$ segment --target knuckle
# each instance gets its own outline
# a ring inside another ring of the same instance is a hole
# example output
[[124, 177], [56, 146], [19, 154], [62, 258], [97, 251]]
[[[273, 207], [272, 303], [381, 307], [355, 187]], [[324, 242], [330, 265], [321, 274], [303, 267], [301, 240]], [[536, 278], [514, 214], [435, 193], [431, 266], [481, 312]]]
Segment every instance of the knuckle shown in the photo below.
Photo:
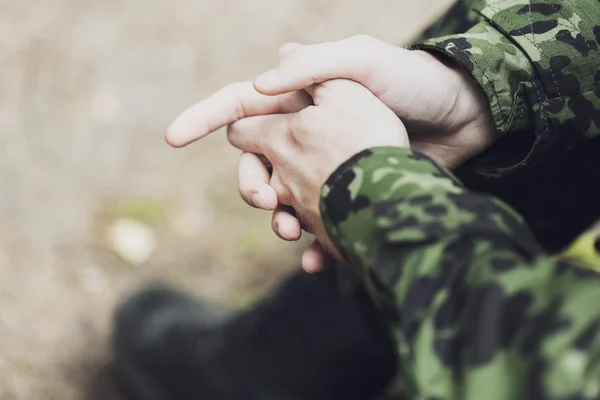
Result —
[[350, 40], [357, 44], [362, 45], [367, 45], [372, 44], [378, 42], [376, 41], [378, 40], [371, 36], [364, 34], [359, 34], [351, 37]]
[[307, 51], [306, 47], [298, 47], [300, 48], [295, 48], [290, 51], [289, 52], [286, 56], [286, 58], [284, 62], [291, 64], [297, 63], [304, 58], [307, 53]]
[[286, 134], [288, 140], [296, 140], [300, 135], [303, 129], [303, 117], [301, 116], [301, 112], [291, 115]]
[[323, 119], [322, 115], [323, 111], [322, 107], [310, 106], [300, 112], [298, 118], [299, 118], [300, 130], [303, 134], [314, 133], [319, 130], [322, 124]]
[[249, 92], [253, 91], [253, 83], [250, 81], [241, 81], [243, 82], [238, 82], [227, 85], [220, 90], [220, 95], [225, 98], [231, 99], [235, 114], [237, 119], [241, 119], [246, 115], [246, 111], [244, 107], [244, 100], [247, 96]]
[[279, 47], [278, 53], [280, 57], [284, 57], [286, 58], [291, 56], [295, 54], [303, 47], [295, 43], [287, 43]]
[[300, 134], [305, 133], [313, 126], [315, 125], [315, 120], [318, 116], [318, 112], [317, 107], [313, 106], [309, 106], [304, 109], [297, 113], [296, 112], [295, 118], [293, 118], [291, 126], [293, 131]]

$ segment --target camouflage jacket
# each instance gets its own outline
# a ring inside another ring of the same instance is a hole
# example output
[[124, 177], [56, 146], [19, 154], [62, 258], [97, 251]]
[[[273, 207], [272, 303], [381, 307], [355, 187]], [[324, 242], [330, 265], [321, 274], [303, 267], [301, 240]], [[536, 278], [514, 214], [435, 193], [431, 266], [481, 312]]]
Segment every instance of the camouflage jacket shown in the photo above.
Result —
[[[321, 212], [330, 237], [365, 284], [396, 337], [403, 388], [415, 399], [600, 399], [600, 306], [600, 275], [583, 267], [582, 261], [598, 264], [599, 257], [579, 257], [578, 248], [600, 252], [597, 236], [584, 235], [563, 258], [546, 253], [519, 214], [499, 198], [469, 190], [455, 176], [426, 157], [406, 149], [384, 147], [366, 150], [347, 161], [329, 178], [322, 191]], [[422, 42], [419, 47], [446, 54], [471, 71], [489, 100], [498, 131], [510, 145], [500, 145], [471, 165], [481, 175], [502, 176], [532, 165], [547, 163], [563, 150], [597, 142], [600, 131], [600, 25], [600, 3], [596, 0], [529, 1], [517, 0], [491, 0], [477, 3], [470, 15], [469, 31]], [[597, 191], [598, 181], [590, 183], [589, 193]], [[592, 162], [600, 165], [597, 151]]]
[[590, 221], [600, 219], [600, 190], [590, 190], [590, 185], [600, 181], [600, 164], [597, 160], [600, 153], [600, 7], [598, 0], [486, 0], [466, 0], [458, 2], [422, 35], [414, 46], [447, 57], [467, 69], [478, 83], [488, 99], [497, 130], [501, 138], [491, 149], [455, 173], [470, 188], [491, 193], [503, 199], [524, 216], [545, 249], [552, 252], [561, 251], [578, 233], [590, 226]]
[[[460, 1], [457, 6], [470, 7], [464, 23], [472, 26], [465, 32], [427, 39], [413, 46], [446, 55], [467, 69], [479, 84], [488, 100], [497, 130], [501, 135], [511, 136], [510, 141], [512, 157], [508, 157], [504, 148], [479, 158], [477, 166], [483, 173], [497, 175], [527, 166], [546, 162], [550, 154], [574, 147], [583, 141], [600, 136], [600, 3], [596, 0], [482, 0]], [[438, 30], [430, 30], [427, 34], [452, 32], [446, 25]]]

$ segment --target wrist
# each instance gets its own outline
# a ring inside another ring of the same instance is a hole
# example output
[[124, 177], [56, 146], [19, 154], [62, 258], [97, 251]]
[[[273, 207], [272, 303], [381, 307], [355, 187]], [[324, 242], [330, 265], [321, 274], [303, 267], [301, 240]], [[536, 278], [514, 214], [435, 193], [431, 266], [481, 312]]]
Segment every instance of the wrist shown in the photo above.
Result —
[[459, 91], [458, 100], [459, 114], [463, 115], [462, 123], [466, 134], [475, 136], [476, 134], [482, 145], [486, 145], [486, 148], [494, 142], [498, 138], [493, 120], [491, 109], [488, 101], [482, 89], [472, 75], [464, 68], [456, 63], [452, 62], [449, 68], [457, 76]]
[[446, 109], [445, 114], [441, 116], [440, 128], [442, 133], [453, 137], [453, 141], [460, 146], [454, 150], [461, 150], [456, 155], [456, 159], [449, 163], [459, 165], [482, 152], [495, 143], [498, 137], [489, 103], [482, 88], [469, 71], [453, 60], [441, 53], [435, 51], [413, 50], [414, 53], [427, 60], [440, 78], [437, 82], [441, 84], [445, 92], [443, 96], [450, 103]]

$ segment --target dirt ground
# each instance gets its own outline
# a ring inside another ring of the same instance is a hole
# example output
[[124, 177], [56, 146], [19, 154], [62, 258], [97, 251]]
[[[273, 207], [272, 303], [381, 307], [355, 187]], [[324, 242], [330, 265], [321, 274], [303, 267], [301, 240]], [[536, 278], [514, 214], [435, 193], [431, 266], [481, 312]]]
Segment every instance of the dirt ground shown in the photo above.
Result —
[[[198, 294], [232, 306], [245, 305], [297, 265], [302, 244], [280, 243], [270, 231], [270, 215], [249, 209], [238, 197], [235, 180], [237, 151], [228, 147], [223, 134], [217, 134], [185, 150], [174, 150], [163, 142], [163, 130], [181, 110], [229, 82], [250, 79], [275, 64], [279, 45], [289, 41], [311, 43], [340, 39], [362, 32], [395, 43], [405, 42], [448, 4], [448, 0], [169, 0], [17, 0], [0, 0], [0, 399], [50, 400], [91, 399], [118, 399], [107, 382], [95, 379], [108, 358], [106, 343], [113, 308], [128, 292], [152, 280], [167, 281]], [[131, 263], [116, 255], [108, 233], [113, 223], [127, 217], [143, 222], [155, 237], [157, 243], [149, 259]]]

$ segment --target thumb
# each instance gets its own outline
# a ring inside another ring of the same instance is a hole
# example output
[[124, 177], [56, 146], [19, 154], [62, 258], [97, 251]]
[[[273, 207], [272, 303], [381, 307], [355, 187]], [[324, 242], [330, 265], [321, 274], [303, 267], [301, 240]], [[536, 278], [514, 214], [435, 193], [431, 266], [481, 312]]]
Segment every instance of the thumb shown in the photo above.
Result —
[[317, 240], [315, 240], [304, 252], [302, 256], [302, 267], [306, 272], [311, 273], [317, 273], [323, 271], [326, 267], [330, 258]]
[[353, 80], [360, 82], [365, 80], [378, 61], [376, 55], [383, 47], [384, 43], [376, 39], [365, 36], [356, 36], [345, 40], [314, 45], [303, 46], [294, 44], [285, 45], [280, 51], [281, 60], [278, 67], [266, 72], [254, 80], [254, 87], [260, 93], [266, 95], [275, 95], [303, 89], [313, 84], [322, 82], [332, 79], [341, 78]]
[[[294, 51], [303, 46], [298, 43], [291, 42], [287, 43], [280, 47], [279, 52], [279, 61], [281, 62], [285, 60]], [[314, 84], [307, 87], [303, 88], [312, 98], [314, 98], [317, 85]]]

